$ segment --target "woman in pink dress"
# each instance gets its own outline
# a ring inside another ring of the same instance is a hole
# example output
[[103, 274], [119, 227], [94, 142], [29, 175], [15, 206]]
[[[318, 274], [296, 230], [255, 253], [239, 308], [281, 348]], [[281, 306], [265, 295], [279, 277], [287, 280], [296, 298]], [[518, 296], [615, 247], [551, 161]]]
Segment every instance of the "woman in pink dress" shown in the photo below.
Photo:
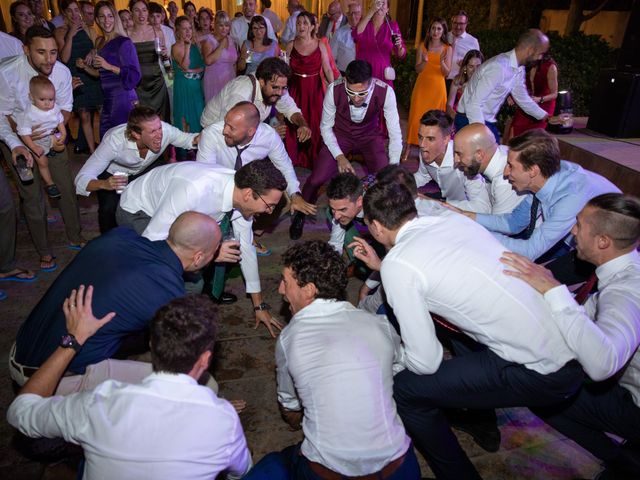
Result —
[[329, 84], [334, 81], [334, 77], [331, 65], [330, 54], [324, 43], [319, 41], [316, 36], [316, 20], [314, 15], [308, 12], [301, 12], [296, 21], [296, 38], [286, 47], [290, 58], [290, 65], [293, 73], [289, 86], [289, 93], [300, 109], [311, 131], [311, 139], [301, 143], [297, 136], [297, 127], [289, 123], [285, 141], [286, 149], [294, 165], [312, 169], [313, 161], [319, 150], [321, 140], [320, 125], [323, 105], [324, 93], [321, 70]]
[[393, 78], [385, 75], [385, 69], [391, 66], [391, 54], [401, 59], [405, 58], [407, 52], [397, 23], [388, 19], [388, 0], [375, 0], [366, 15], [364, 15], [358, 24], [352, 31], [353, 38], [356, 45], [356, 59], [368, 61], [372, 67], [372, 75], [393, 87]]
[[238, 54], [233, 41], [229, 36], [230, 30], [230, 19], [228, 14], [224, 11], [220, 11], [216, 14], [212, 35], [207, 35], [201, 43], [202, 53], [206, 66], [203, 83], [204, 97], [205, 103], [218, 94], [226, 84], [236, 76], [236, 63], [238, 58]]

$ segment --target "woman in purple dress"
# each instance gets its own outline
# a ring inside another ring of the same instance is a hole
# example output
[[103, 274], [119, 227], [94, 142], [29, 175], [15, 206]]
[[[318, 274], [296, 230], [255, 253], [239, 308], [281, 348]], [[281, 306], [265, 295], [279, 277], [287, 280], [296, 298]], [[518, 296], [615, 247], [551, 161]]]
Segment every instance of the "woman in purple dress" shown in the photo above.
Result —
[[393, 88], [393, 78], [391, 78], [390, 69], [385, 77], [385, 69], [391, 66], [391, 54], [403, 59], [406, 55], [406, 49], [397, 22], [388, 20], [388, 0], [375, 0], [367, 13], [352, 31], [353, 38], [356, 45], [356, 59], [368, 61], [372, 67], [372, 76], [384, 81]]
[[201, 43], [203, 57], [206, 65], [203, 84], [205, 103], [218, 94], [226, 84], [236, 76], [236, 63], [238, 58], [238, 54], [233, 40], [229, 37], [230, 29], [230, 19], [228, 14], [224, 11], [219, 11], [216, 15], [212, 35], [208, 35]]
[[107, 130], [113, 127], [127, 122], [129, 113], [138, 101], [135, 89], [141, 78], [141, 71], [134, 43], [126, 36], [115, 7], [109, 1], [99, 1], [96, 6], [96, 21], [104, 36], [97, 39], [96, 44], [98, 51], [93, 60], [93, 67], [98, 68], [103, 92], [104, 101], [100, 121], [100, 136], [102, 137]]

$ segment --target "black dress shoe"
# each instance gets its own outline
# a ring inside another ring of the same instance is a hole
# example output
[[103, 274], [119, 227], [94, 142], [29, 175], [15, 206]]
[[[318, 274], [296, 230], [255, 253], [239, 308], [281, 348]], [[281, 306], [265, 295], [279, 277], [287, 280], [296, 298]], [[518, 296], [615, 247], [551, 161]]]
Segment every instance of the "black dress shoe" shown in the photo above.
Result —
[[455, 410], [453, 411], [448, 411], [447, 414], [451, 427], [471, 435], [476, 444], [488, 452], [493, 453], [499, 451], [501, 439], [501, 434], [497, 424], [497, 419], [495, 415], [495, 410]]
[[224, 292], [219, 296], [221, 297], [215, 297], [211, 295], [210, 297], [215, 303], [223, 305], [231, 304], [237, 302], [238, 299], [236, 295], [229, 292]]
[[291, 220], [291, 224], [289, 230], [290, 240], [297, 240], [301, 238], [303, 231], [305, 220], [306, 215], [300, 212], [296, 212]]

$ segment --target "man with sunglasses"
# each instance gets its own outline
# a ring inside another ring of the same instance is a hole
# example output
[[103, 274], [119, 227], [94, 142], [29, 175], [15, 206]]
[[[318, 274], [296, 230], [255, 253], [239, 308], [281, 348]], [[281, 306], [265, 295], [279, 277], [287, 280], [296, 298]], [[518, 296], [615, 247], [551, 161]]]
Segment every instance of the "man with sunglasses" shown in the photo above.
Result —
[[[252, 223], [254, 215], [272, 212], [280, 201], [287, 184], [281, 172], [268, 160], [257, 160], [247, 164], [236, 171], [200, 162], [184, 162], [158, 167], [127, 185], [121, 197], [117, 218], [119, 225], [128, 225], [150, 240], [166, 239], [171, 224], [183, 211], [196, 211], [210, 216], [221, 224], [221, 228], [233, 233], [239, 240], [239, 251], [237, 241], [223, 241], [214, 261], [220, 263], [240, 263], [246, 286], [246, 292], [250, 295], [256, 315], [256, 325], [264, 323], [271, 335], [275, 337], [274, 328], [281, 329], [282, 325], [269, 314], [269, 307], [262, 298], [256, 251], [253, 245]], [[220, 303], [219, 298], [212, 298]]]
[[[353, 153], [361, 154], [367, 173], [374, 174], [386, 165], [399, 163], [402, 147], [402, 139], [395, 93], [386, 83], [372, 77], [371, 64], [362, 60], [355, 60], [347, 66], [345, 76], [332, 83], [327, 89], [323, 105], [323, 113], [320, 128], [324, 143], [314, 164], [313, 171], [303, 187], [302, 196], [305, 201], [312, 203], [316, 201], [320, 187], [339, 172], [350, 172], [355, 174], [355, 170], [346, 156]], [[290, 229], [290, 237], [295, 240], [302, 235], [305, 217], [303, 213], [297, 213], [292, 222]], [[384, 117], [389, 139], [388, 154], [384, 128], [381, 124], [381, 117]]]

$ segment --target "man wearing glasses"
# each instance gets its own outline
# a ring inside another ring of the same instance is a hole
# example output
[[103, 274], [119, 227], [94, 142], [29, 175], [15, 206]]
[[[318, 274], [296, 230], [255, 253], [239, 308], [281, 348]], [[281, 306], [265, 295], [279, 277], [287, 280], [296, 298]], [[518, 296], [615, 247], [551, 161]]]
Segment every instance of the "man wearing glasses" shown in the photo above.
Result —
[[[184, 211], [195, 211], [210, 216], [219, 222], [225, 236], [214, 262], [240, 263], [246, 286], [246, 292], [250, 295], [256, 316], [256, 325], [264, 323], [271, 335], [275, 336], [274, 328], [281, 329], [282, 325], [270, 315], [268, 306], [262, 298], [256, 251], [253, 245], [252, 223], [254, 215], [272, 212], [280, 201], [287, 182], [281, 173], [270, 160], [257, 160], [247, 164], [236, 171], [200, 162], [184, 162], [158, 167], [127, 185], [121, 197], [117, 218], [119, 225], [128, 225], [150, 240], [159, 240], [167, 238], [170, 225]], [[214, 297], [222, 292], [222, 287], [219, 292], [212, 292]], [[233, 232], [233, 239], [229, 234]]]
[[461, 62], [468, 51], [473, 49], [480, 50], [478, 39], [466, 32], [468, 21], [468, 17], [465, 11], [461, 10], [452, 18], [452, 28], [448, 35], [449, 42], [453, 47], [453, 55], [451, 69], [447, 78], [447, 91], [449, 91], [449, 87], [453, 79], [459, 73]]
[[[344, 76], [336, 81], [328, 87], [324, 98], [322, 119], [320, 129], [324, 143], [314, 164], [313, 171], [303, 187], [302, 196], [305, 201], [315, 203], [320, 187], [339, 172], [350, 172], [356, 174], [355, 169], [347, 158], [349, 154], [360, 153], [368, 174], [374, 174], [386, 165], [399, 163], [402, 147], [402, 139], [395, 93], [386, 83], [372, 77], [371, 64], [362, 60], [355, 60], [348, 65]], [[297, 213], [292, 222], [290, 229], [290, 237], [295, 240], [301, 237], [305, 219], [303, 213]], [[390, 144], [387, 153], [386, 136], [381, 120], [383, 115]]]

